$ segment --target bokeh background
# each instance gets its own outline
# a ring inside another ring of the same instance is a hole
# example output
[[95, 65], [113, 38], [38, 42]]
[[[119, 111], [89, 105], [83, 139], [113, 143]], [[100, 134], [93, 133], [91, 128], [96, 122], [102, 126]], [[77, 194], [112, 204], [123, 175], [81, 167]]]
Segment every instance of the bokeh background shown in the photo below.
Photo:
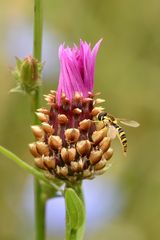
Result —
[[[132, 0], [103, 0], [99, 1], [93, 0], [72, 0], [68, 1], [49, 0], [44, 2], [44, 23], [43, 60], [45, 64], [43, 78], [43, 93], [48, 93], [49, 89], [56, 89], [59, 69], [58, 54], [58, 46], [62, 41], [71, 46], [74, 43], [78, 44], [81, 38], [95, 44], [98, 39], [104, 38], [97, 58], [95, 80], [95, 91], [100, 91], [106, 100], [105, 107], [113, 115], [137, 120], [141, 125], [139, 129], [125, 128], [128, 138], [129, 145], [127, 158], [124, 159], [118, 139], [114, 143], [115, 152], [111, 167], [106, 174], [92, 181], [85, 181], [84, 185], [87, 207], [87, 223], [86, 240], [107, 240], [122, 240], [126, 239], [135, 240], [160, 240], [160, 161], [159, 157], [160, 127], [159, 101], [160, 89], [160, 2], [156, 0], [149, 1], [143, 0], [138, 1]], [[25, 96], [17, 94], [9, 94], [9, 90], [16, 84], [11, 76], [10, 70], [15, 64], [15, 56], [24, 57], [32, 53], [33, 0], [5, 0], [0, 3], [0, 138], [0, 144], [8, 148], [33, 165], [33, 160], [29, 153], [27, 145], [34, 140], [30, 130], [31, 119], [29, 105], [29, 99]], [[0, 240], [29, 240], [34, 239], [34, 214], [32, 177], [9, 160], [0, 155]], [[47, 240], [53, 239], [60, 240], [64, 238], [64, 201], [59, 200], [49, 201], [47, 207]]]

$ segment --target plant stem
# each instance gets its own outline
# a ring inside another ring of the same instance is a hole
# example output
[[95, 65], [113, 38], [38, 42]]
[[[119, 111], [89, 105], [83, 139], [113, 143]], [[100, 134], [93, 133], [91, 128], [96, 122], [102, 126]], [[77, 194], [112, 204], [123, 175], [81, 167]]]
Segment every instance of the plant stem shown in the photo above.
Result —
[[34, 42], [33, 51], [33, 55], [37, 60], [41, 61], [42, 51], [42, 32], [43, 26], [42, 9], [42, 0], [34, 0]]
[[[38, 181], [35, 177], [34, 185], [35, 201], [35, 222], [36, 240], [44, 240], [45, 238], [45, 204], [46, 200], [43, 196], [43, 190], [39, 180]], [[42, 0], [34, 0], [34, 34], [33, 53], [33, 57], [37, 59], [40, 63], [41, 62], [42, 48], [42, 27], [43, 23], [42, 14]], [[34, 113], [40, 106], [40, 88], [38, 87], [32, 97], [33, 109], [32, 107], [33, 113], [33, 124], [38, 124], [38, 120]]]
[[47, 184], [47, 186], [53, 188], [57, 191], [61, 191], [59, 187], [59, 186], [52, 182], [47, 179], [44, 175], [45, 174], [41, 172], [35, 168], [31, 166], [25, 162], [16, 155], [7, 149], [1, 146], [0, 147], [0, 153], [1, 153], [5, 156], [13, 161], [18, 165], [25, 170], [26, 170], [38, 179], [41, 180]]

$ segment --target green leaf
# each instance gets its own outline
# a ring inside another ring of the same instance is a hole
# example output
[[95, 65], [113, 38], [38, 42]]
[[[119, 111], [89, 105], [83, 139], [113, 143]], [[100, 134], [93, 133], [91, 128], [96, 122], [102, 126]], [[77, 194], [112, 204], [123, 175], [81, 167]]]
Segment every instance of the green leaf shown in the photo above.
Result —
[[71, 231], [79, 229], [83, 224], [85, 221], [85, 211], [83, 203], [79, 197], [78, 196], [76, 192], [71, 188], [67, 188], [65, 192], [66, 212], [67, 210], [67, 220], [69, 224], [70, 229]]
[[14, 88], [13, 88], [8, 92], [13, 93], [18, 93], [25, 94], [25, 92], [19, 84]]

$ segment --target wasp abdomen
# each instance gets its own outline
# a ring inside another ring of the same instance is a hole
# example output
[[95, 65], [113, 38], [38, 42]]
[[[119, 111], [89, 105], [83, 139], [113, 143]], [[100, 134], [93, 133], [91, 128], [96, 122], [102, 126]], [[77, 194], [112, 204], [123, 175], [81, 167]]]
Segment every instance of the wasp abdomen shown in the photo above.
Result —
[[118, 136], [123, 147], [123, 150], [125, 154], [127, 151], [127, 140], [126, 135], [124, 131], [118, 124], [114, 123], [113, 122], [113, 126], [117, 129], [118, 135]]

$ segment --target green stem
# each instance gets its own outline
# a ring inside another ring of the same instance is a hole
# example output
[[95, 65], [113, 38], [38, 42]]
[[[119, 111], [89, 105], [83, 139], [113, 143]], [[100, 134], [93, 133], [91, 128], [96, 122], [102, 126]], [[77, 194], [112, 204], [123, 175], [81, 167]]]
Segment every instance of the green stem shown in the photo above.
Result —
[[42, 34], [43, 26], [42, 9], [42, 0], [34, 0], [34, 39], [33, 52], [33, 56], [39, 61], [41, 61], [42, 49]]
[[61, 191], [60, 190], [59, 186], [48, 180], [44, 175], [45, 174], [41, 172], [34, 167], [31, 166], [25, 162], [13, 153], [5, 148], [1, 146], [0, 147], [0, 153], [2, 154], [13, 161], [22, 168], [30, 173], [34, 176], [36, 177], [34, 178], [41, 180], [46, 183], [48, 187], [53, 188], [57, 191]]
[[[84, 234], [85, 230], [86, 218], [82, 226], [78, 229], [70, 229], [70, 224], [68, 214], [66, 210], [66, 240], [83, 240], [84, 238]], [[82, 183], [80, 182], [81, 183], [71, 184], [66, 184], [66, 188], [69, 187], [69, 188], [73, 188], [74, 190], [75, 191], [82, 202], [84, 206], [85, 209], [84, 193], [83, 195]]]
[[[35, 191], [35, 220], [36, 240], [44, 240], [45, 238], [45, 204], [46, 200], [43, 197], [43, 189], [39, 181], [35, 177], [34, 187]], [[42, 27], [43, 23], [42, 12], [42, 0], [34, 0], [34, 34], [33, 53], [33, 57], [37, 59], [40, 63], [41, 62], [42, 48]], [[34, 113], [40, 106], [40, 88], [38, 87], [35, 92], [35, 93], [32, 98], [33, 106], [33, 124], [38, 124], [38, 120]]]

